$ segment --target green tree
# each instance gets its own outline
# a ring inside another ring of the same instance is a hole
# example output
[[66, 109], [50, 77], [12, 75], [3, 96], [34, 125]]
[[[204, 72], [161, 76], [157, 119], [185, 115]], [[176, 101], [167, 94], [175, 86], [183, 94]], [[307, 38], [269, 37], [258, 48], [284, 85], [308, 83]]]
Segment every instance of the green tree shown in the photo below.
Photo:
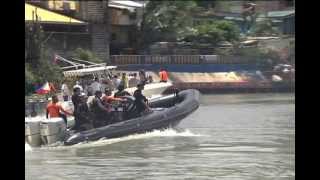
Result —
[[175, 41], [179, 39], [184, 34], [191, 30], [187, 27], [192, 27], [193, 22], [192, 15], [194, 12], [197, 5], [194, 1], [149, 1], [146, 7], [146, 11], [144, 20], [143, 24], [144, 40], [145, 44], [149, 44], [156, 41]]
[[50, 54], [49, 50], [44, 46], [44, 41], [45, 37], [41, 27], [41, 25], [38, 21], [36, 15], [36, 20], [32, 22], [27, 23], [25, 27], [25, 87], [26, 85], [25, 92], [26, 95], [34, 92], [33, 86], [36, 83], [44, 84], [46, 81], [53, 82], [60, 82], [62, 78], [62, 73], [59, 67], [53, 63], [53, 58]]
[[29, 63], [25, 63], [25, 93], [26, 95], [32, 93], [34, 90], [34, 83], [36, 80], [35, 76], [31, 70], [30, 65]]
[[279, 30], [278, 32], [277, 30], [273, 28], [271, 20], [263, 20], [265, 21], [257, 22], [256, 22], [252, 29], [251, 35], [252, 34], [258, 36], [262, 36], [266, 35], [266, 36], [274, 34], [279, 34]]
[[44, 39], [43, 31], [40, 24], [37, 19], [33, 22], [28, 22], [25, 26], [25, 62], [29, 63], [30, 64], [32, 68], [38, 68], [40, 58], [41, 54], [42, 45], [43, 37]]
[[98, 63], [102, 63], [102, 60], [97, 57], [92, 51], [83, 49], [82, 48], [78, 48], [74, 51], [73, 55], [74, 57], [82, 60], [94, 62]]
[[147, 4], [145, 16], [143, 23], [143, 27], [142, 31], [144, 36], [141, 44], [146, 45], [142, 48], [148, 47], [151, 43], [155, 42], [164, 41], [186, 41], [196, 43], [208, 43], [215, 45], [222, 41], [237, 41], [239, 38], [240, 30], [233, 22], [229, 21], [223, 21], [219, 20], [211, 22], [204, 22], [200, 25], [194, 26], [193, 18], [196, 14], [200, 13], [199, 6], [210, 6], [215, 4], [214, 2], [194, 0], [192, 1], [151, 1]]
[[194, 43], [209, 43], [213, 45], [217, 45], [219, 42], [224, 41], [229, 41], [231, 42], [239, 40], [239, 34], [240, 30], [239, 29], [234, 23], [229, 21], [220, 20], [218, 21], [214, 21], [210, 23], [204, 24], [199, 25], [195, 27], [193, 33], [185, 38], [186, 41], [190, 41]]

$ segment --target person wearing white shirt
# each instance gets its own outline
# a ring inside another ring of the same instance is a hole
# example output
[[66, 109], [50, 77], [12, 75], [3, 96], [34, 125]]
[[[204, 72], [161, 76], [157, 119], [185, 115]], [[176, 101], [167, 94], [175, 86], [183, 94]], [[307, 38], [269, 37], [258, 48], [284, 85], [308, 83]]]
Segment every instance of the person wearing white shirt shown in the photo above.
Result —
[[99, 79], [96, 77], [94, 81], [90, 86], [92, 88], [92, 92], [94, 95], [96, 91], [101, 91], [102, 89], [101, 88], [101, 84], [99, 83]]
[[116, 75], [114, 75], [113, 80], [112, 79], [115, 89], [117, 89], [121, 82], [120, 78]]
[[70, 94], [69, 89], [66, 83], [64, 81], [61, 87], [61, 89], [64, 101], [68, 101], [69, 97]]

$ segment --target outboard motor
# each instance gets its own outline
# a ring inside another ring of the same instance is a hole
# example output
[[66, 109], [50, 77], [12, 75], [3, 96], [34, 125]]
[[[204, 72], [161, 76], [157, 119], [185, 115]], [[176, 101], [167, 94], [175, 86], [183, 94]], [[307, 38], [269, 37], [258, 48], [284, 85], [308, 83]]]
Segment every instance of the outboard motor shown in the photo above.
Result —
[[40, 127], [40, 119], [36, 118], [25, 118], [25, 139], [28, 144], [33, 147], [36, 147], [41, 145]]
[[66, 135], [66, 125], [63, 119], [61, 118], [50, 118], [52, 119], [47, 119], [41, 120], [40, 125], [40, 131], [42, 142], [47, 145], [55, 143], [59, 141], [63, 141]]

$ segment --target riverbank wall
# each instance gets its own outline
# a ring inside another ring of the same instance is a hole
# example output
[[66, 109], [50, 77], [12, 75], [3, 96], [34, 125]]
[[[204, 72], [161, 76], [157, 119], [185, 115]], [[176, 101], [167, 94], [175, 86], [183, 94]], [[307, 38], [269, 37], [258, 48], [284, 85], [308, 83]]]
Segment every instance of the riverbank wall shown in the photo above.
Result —
[[[247, 93], [270, 92], [295, 92], [295, 86], [294, 79], [290, 78], [286, 78], [281, 82], [273, 82], [271, 78], [273, 72], [267, 71], [267, 67], [259, 65], [247, 63], [249, 64], [136, 64], [118, 65], [118, 70], [121, 71], [136, 72], [142, 69], [146, 71], [148, 75], [153, 76], [154, 80], [158, 82], [159, 78], [158, 72], [160, 68], [164, 68], [168, 71], [170, 80], [173, 84], [175, 88], [182, 89], [197, 89], [203, 93]], [[165, 93], [170, 93], [173, 89], [168, 89]]]

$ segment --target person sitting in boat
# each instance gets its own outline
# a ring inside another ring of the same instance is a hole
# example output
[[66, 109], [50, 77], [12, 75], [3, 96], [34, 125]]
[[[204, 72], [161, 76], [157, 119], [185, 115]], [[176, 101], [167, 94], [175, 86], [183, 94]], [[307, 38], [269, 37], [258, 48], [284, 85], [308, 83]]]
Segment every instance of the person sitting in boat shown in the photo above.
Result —
[[112, 110], [110, 109], [105, 107], [102, 102], [101, 97], [102, 97], [102, 93], [101, 91], [97, 91], [95, 92], [95, 96], [94, 98], [90, 104], [90, 110], [93, 114], [93, 123], [94, 127], [99, 127], [105, 125], [107, 120], [108, 120], [109, 112]]
[[114, 97], [131, 96], [132, 95], [128, 92], [124, 90], [124, 88], [125, 90], [124, 85], [120, 84], [118, 87], [118, 91], [114, 94]]
[[[114, 109], [115, 110], [110, 113], [110, 121], [111, 123], [116, 122], [122, 121], [123, 119], [124, 113], [123, 115], [123, 110], [120, 110], [117, 108], [122, 107], [123, 109], [122, 103], [127, 102], [127, 99], [116, 97], [112, 96], [112, 92], [111, 89], [105, 89], [105, 94], [102, 98], [102, 101], [106, 108]], [[115, 108], [112, 108], [113, 107]]]
[[[66, 113], [68, 115], [73, 115], [73, 113], [65, 111], [59, 103], [59, 101], [57, 95], [53, 95], [52, 98], [52, 102], [51, 102], [47, 105], [46, 112], [46, 117], [48, 120], [48, 117], [53, 118], [59, 117], [63, 118], [63, 119], [67, 125], [67, 122]], [[62, 114], [61, 111], [64, 113], [66, 114], [64, 114]]]
[[147, 112], [151, 110], [148, 105], [148, 100], [142, 93], [143, 88], [144, 90], [144, 84], [139, 83], [137, 86], [137, 90], [135, 90], [134, 95], [133, 95], [135, 99], [134, 102], [136, 106], [138, 116], [139, 114], [140, 116], [143, 112]]
[[105, 90], [105, 94], [102, 98], [102, 102], [106, 105], [108, 106], [109, 105], [113, 103], [114, 102], [126, 102], [126, 99], [124, 99], [112, 96], [112, 92], [111, 89], [106, 88]]

